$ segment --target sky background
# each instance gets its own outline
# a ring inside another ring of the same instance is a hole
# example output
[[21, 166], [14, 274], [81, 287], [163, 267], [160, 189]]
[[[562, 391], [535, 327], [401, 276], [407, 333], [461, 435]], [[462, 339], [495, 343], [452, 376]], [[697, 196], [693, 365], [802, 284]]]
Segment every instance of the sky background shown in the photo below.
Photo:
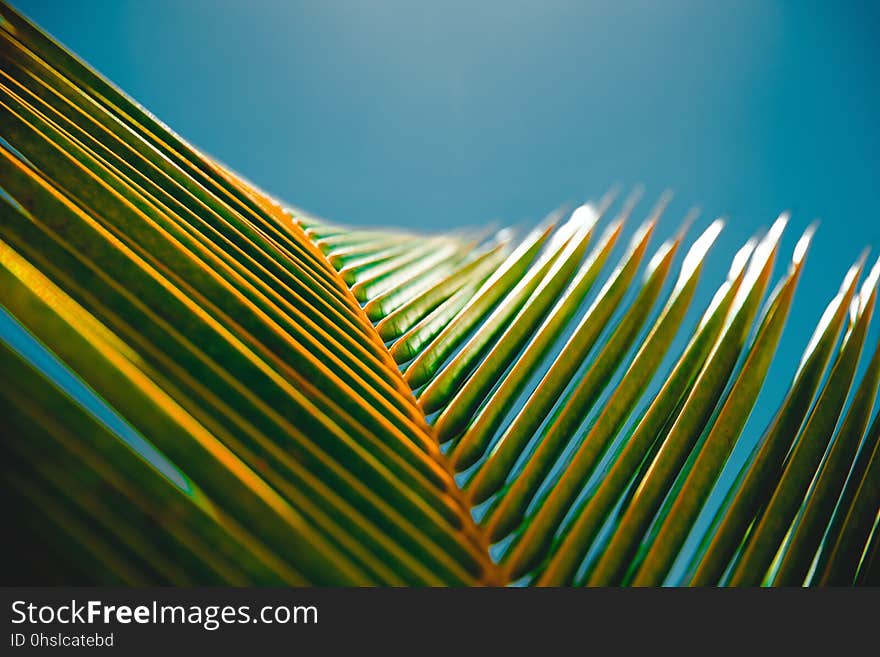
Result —
[[[519, 2], [318, 2], [202, 0], [13, 0], [13, 4], [190, 141], [278, 197], [321, 216], [351, 224], [396, 225], [433, 231], [490, 223], [535, 222], [558, 205], [599, 196], [613, 183], [644, 184], [647, 193], [636, 220], [666, 187], [677, 193], [659, 233], [667, 238], [692, 203], [704, 209], [696, 229], [723, 214], [729, 221], [708, 263], [695, 307], [701, 312], [741, 244], [787, 208], [794, 214], [783, 244], [778, 275], [801, 231], [815, 218], [822, 219], [760, 408], [745, 431], [757, 436], [784, 393], [815, 324], [848, 268], [865, 246], [880, 247], [878, 164], [880, 160], [880, 2], [737, 1]], [[872, 353], [878, 334], [875, 321], [865, 352]]]

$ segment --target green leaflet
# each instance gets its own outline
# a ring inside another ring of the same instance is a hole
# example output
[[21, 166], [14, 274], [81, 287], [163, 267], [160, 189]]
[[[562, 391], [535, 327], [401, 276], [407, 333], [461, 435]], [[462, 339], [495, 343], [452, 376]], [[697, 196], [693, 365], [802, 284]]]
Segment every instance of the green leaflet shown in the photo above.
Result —
[[703, 586], [717, 584], [755, 515], [763, 496], [769, 496], [768, 488], [781, 471], [782, 464], [791, 443], [805, 419], [843, 323], [862, 268], [858, 263], [848, 271], [838, 294], [829, 304], [812, 337], [790, 390], [772, 423], [759, 445], [759, 450], [753, 460], [745, 465], [746, 471], [732, 501], [727, 508], [722, 519], [715, 529], [707, 549], [700, 561], [690, 584]]
[[761, 584], [772, 562], [815, 474], [836, 425], [853, 379], [876, 298], [876, 273], [858, 299], [853, 323], [845, 338], [845, 342], [831, 371], [828, 381], [789, 456], [781, 477], [764, 511], [756, 523], [743, 552], [731, 575], [731, 584]]
[[[221, 393], [228, 402], [231, 402], [248, 414], [253, 421], [257, 421], [262, 418], [262, 423], [267, 426], [265, 435], [271, 435], [279, 430], [276, 428], [270, 428], [273, 423], [276, 427], [288, 425], [291, 420], [298, 425], [302, 420], [317, 421], [323, 423], [312, 425], [317, 427], [324, 426], [319, 430], [324, 437], [329, 437], [335, 434], [343, 441], [337, 444], [341, 447], [348, 442], [348, 448], [343, 448], [347, 451], [353, 448], [356, 452], [350, 452], [352, 455], [361, 451], [361, 456], [353, 461], [349, 456], [346, 462], [350, 464], [349, 467], [356, 464], [359, 459], [366, 466], [365, 456], [369, 461], [376, 457], [369, 456], [364, 450], [364, 446], [360, 446], [354, 443], [337, 429], [330, 418], [315, 409], [308, 410], [309, 403], [303, 398], [300, 403], [306, 404], [305, 408], [306, 410], [288, 415], [288, 419], [280, 418], [274, 419], [271, 413], [267, 413], [267, 409], [263, 408], [261, 412], [258, 407], [248, 411], [247, 406], [241, 405], [245, 400], [241, 399], [241, 392], [235, 393], [236, 397], [230, 397], [230, 392], [222, 391]], [[322, 455], [314, 446], [308, 446], [309, 441], [304, 436], [298, 437], [299, 431], [292, 427], [285, 430], [291, 438], [298, 441], [318, 459], [312, 467], [318, 467], [325, 468], [331, 464], [327, 460], [326, 455]], [[204, 380], [215, 389], [218, 385], [222, 385], [222, 381], [217, 375], [221, 373], [215, 364], [207, 371], [210, 373]], [[148, 279], [143, 279], [142, 283], [136, 283], [135, 279], [129, 279], [129, 287], [136, 288], [140, 285], [140, 299], [150, 299], [149, 288], [142, 286], [148, 283]], [[200, 320], [194, 316], [191, 326], [191, 330], [210, 330], [211, 323], [205, 316]], [[331, 469], [325, 470], [323, 477], [327, 478], [335, 471], [337, 477], [341, 476], [349, 482], [346, 486], [349, 487], [357, 480], [352, 479], [350, 474], [345, 474], [338, 469], [331, 466]], [[293, 391], [287, 385], [283, 385], [278, 388], [278, 393], [284, 395], [285, 401], [280, 406], [282, 407], [297, 402], [289, 396]], [[352, 495], [351, 500], [362, 505], [365, 503], [373, 505], [369, 500], [371, 496], [365, 496], [363, 491], [355, 493], [357, 486], [352, 491]], [[255, 360], [250, 356], [245, 355], [248, 352], [240, 352], [244, 357], [240, 362], [241, 372], [247, 372], [251, 366], [247, 363], [259, 364], [259, 360]], [[274, 453], [276, 458], [283, 458], [277, 447], [263, 440], [260, 446], [261, 451], [270, 450], [269, 453]], [[227, 365], [227, 367], [232, 365], [236, 352], [235, 348], [233, 350], [224, 352], [223, 358]], [[223, 342], [218, 342], [216, 338], [206, 338], [203, 342], [210, 345], [214, 345], [216, 350]], [[449, 506], [447, 502], [448, 511], [447, 516], [450, 520], [455, 519], [458, 514], [454, 509], [454, 506]], [[165, 336], [165, 340], [166, 346], [171, 346], [168, 342], [167, 337], [169, 337], [169, 328], [158, 334], [157, 340]], [[406, 496], [412, 496], [412, 490], [407, 486], [402, 486], [397, 489]], [[186, 330], [182, 323], [182, 315], [175, 315], [178, 330], [179, 329]], [[281, 380], [274, 377], [268, 369], [263, 366], [259, 366], [263, 373], [275, 379], [279, 384]], [[168, 305], [172, 297], [168, 297], [160, 293], [158, 297], [164, 299], [164, 306], [170, 308]], [[358, 473], [359, 478], [367, 474], [368, 470], [362, 468], [358, 468], [353, 471]], [[253, 381], [258, 370], [252, 370], [245, 378]], [[270, 394], [270, 389], [265, 385], [261, 388], [261, 392], [264, 396]], [[333, 444], [324, 440], [324, 449], [331, 448], [330, 453], [333, 453]], [[398, 522], [396, 532], [401, 530], [411, 534]], [[425, 511], [430, 515], [434, 515], [436, 512], [425, 507]], [[115, 253], [113, 250], [104, 250], [103, 254], [108, 255]], [[386, 480], [389, 485], [393, 482], [394, 476]], [[132, 274], [139, 273], [136, 268], [131, 270]], [[381, 487], [383, 486], [378, 478], [375, 482]], [[145, 330], [148, 326], [142, 325], [139, 330]], [[181, 303], [188, 304], [185, 299], [181, 299]], [[98, 242], [92, 242], [92, 246], [97, 246]], [[287, 393], [282, 392], [285, 387], [287, 387]], [[254, 402], [244, 402], [249, 406]], [[251, 455], [250, 459], [256, 461], [255, 457]], [[8, 176], [4, 179], [10, 180], [12, 176]], [[385, 465], [380, 468], [385, 469], [389, 466]], [[323, 461], [326, 465], [318, 466]], [[66, 234], [71, 235], [69, 228]], [[64, 215], [57, 215], [57, 209], [55, 215], [61, 217]], [[122, 270], [117, 269], [117, 272], [122, 273]], [[388, 511], [384, 511], [383, 514], [387, 515]], [[199, 356], [200, 360], [203, 360], [203, 356]], [[303, 428], [309, 427], [307, 423]], [[229, 383], [235, 384], [235, 382], [231, 381]], [[288, 460], [288, 467], [291, 465]], [[378, 460], [374, 462], [378, 465]], [[443, 506], [434, 508], [443, 508]], [[258, 411], [260, 415], [256, 414]]]
[[813, 233], [813, 227], [804, 234], [796, 248], [790, 272], [771, 297], [771, 302], [751, 347], [747, 358], [676, 498], [633, 581], [636, 586], [656, 585], [661, 584], [718, 476], [756, 401], [783, 329], [803, 265], [807, 247]]
[[[866, 544], [876, 520], [871, 518], [880, 503], [880, 438], [880, 423], [875, 419], [867, 441], [863, 446], [870, 458], [861, 478], [856, 478], [857, 488], [851, 503], [840, 510], [844, 513], [842, 526], [836, 536], [832, 535], [830, 555], [818, 581], [823, 585], [850, 585], [855, 582], [865, 555], [876, 560], [876, 544], [872, 555], [870, 550], [866, 550]], [[867, 565], [876, 567], [876, 563], [869, 561]]]
[[[520, 309], [500, 336], [492, 349], [463, 388], [453, 399], [434, 424], [438, 441], [443, 442], [452, 438], [463, 429], [485, 395], [522, 346], [531, 338], [537, 324], [560, 294], [573, 275], [586, 247], [595, 222], [595, 216], [590, 208], [578, 208], [589, 214], [588, 222], [564, 245], [559, 254], [552, 262], [544, 277], [533, 290]], [[426, 410], [442, 404], [454, 382], [439, 376], [422, 393], [420, 401]], [[542, 268], [535, 271], [539, 276]], [[454, 364], [449, 364], [451, 372]]]
[[[452, 452], [453, 466], [459, 471], [474, 463], [484, 452], [492, 436], [526, 384], [530, 375], [535, 371], [541, 359], [574, 314], [581, 302], [593, 285], [620, 233], [622, 225], [618, 220], [609, 226], [590, 256], [586, 259], [570, 285], [500, 384], [484, 406], [476, 414], [473, 421]], [[477, 373], [466, 385], [460, 394], [463, 401], [476, 396], [473, 388], [483, 385]]]
[[717, 220], [697, 239], [683, 262], [679, 278], [661, 314], [601, 414], [584, 439], [581, 445], [533, 519], [529, 523], [515, 550], [508, 559], [511, 572], [523, 572], [536, 563], [548, 551], [553, 534], [585, 481], [589, 478], [608, 445], [634, 407], [657, 368], [679, 327], [693, 295], [702, 261], [721, 229], [723, 223]]
[[487, 521], [487, 527], [491, 538], [498, 540], [516, 526], [523, 517], [526, 506], [549, 471], [556, 459], [588, 413], [635, 340], [658, 296], [667, 275], [679, 240], [671, 244], [664, 244], [653, 259], [644, 284], [638, 295], [614, 329], [608, 343], [604, 346], [549, 427], [523, 470], [517, 477]]
[[472, 369], [483, 352], [516, 314], [538, 290], [552, 299], [556, 297], [564, 284], [573, 274], [574, 267], [586, 247], [592, 223], [582, 226], [575, 223], [575, 216], [556, 233], [540, 258], [520, 279], [514, 287], [485, 319], [459, 352], [430, 382], [420, 393], [419, 402], [427, 414], [441, 409]]
[[[499, 265], [507, 243], [502, 241], [452, 273], [391, 312], [383, 316], [376, 326], [377, 331], [383, 340], [392, 340], [404, 334], [429, 313], [457, 292], [470, 283], [478, 285]], [[410, 356], [404, 358], [401, 362], [409, 360]], [[367, 309], [372, 304], [367, 304]]]
[[591, 585], [618, 583], [622, 579], [648, 526], [711, 414], [729, 378], [759, 304], [770, 275], [778, 241], [787, 219], [780, 217], [756, 249], [746, 273], [745, 281], [737, 292], [720, 338], [710, 354], [681, 410], [651, 463], [644, 478], [639, 484], [606, 550], [589, 579]]
[[[63, 300], [54, 295], [52, 308], [23, 286], [23, 279], [40, 279], [13, 251], [0, 243], [0, 274], [6, 294], [4, 299], [19, 316], [26, 315], [41, 325], [32, 327], [45, 342], [56, 342], [59, 334], [64, 336], [72, 356], [89, 362], [111, 386], [102, 391], [110, 400], [138, 415], [143, 414], [143, 426], [156, 427], [150, 432], [167, 440], [166, 451], [172, 459], [189, 461], [199, 472], [198, 479], [209, 485], [207, 494], [236, 491], [234, 498], [240, 520], [247, 515], [264, 534], [269, 546], [277, 553], [285, 543], [299, 545], [298, 555], [309, 568], [338, 581], [352, 580], [364, 583], [370, 581], [344, 558], [316, 535], [302, 534], [309, 531], [299, 515], [249, 469], [231, 455], [228, 450], [199, 425], [183, 414], [174, 402], [140, 376], [132, 364], [123, 360], [111, 346], [103, 344], [110, 338], [102, 336], [100, 328], [81, 324], [75, 332], [70, 323], [54, 312]], [[70, 312], [82, 315], [72, 306]], [[44, 284], [41, 288], [52, 294]], [[61, 312], [69, 310], [62, 305]]]
[[682, 398], [689, 392], [703, 363], [721, 331], [724, 320], [744, 277], [746, 264], [755, 244], [749, 241], [737, 254], [732, 264], [727, 280], [717, 291], [712, 302], [704, 313], [695, 333], [664, 384], [626, 442], [622, 450], [594, 494], [580, 509], [571, 529], [554, 555], [537, 583], [544, 585], [569, 583], [581, 559], [614, 505], [622, 494]]
[[552, 407], [580, 364], [592, 348], [623, 296], [628, 285], [634, 277], [639, 263], [644, 254], [654, 225], [654, 221], [648, 221], [638, 230], [620, 264], [586, 313], [573, 334], [533, 394], [501, 437], [468, 485], [468, 491], [473, 501], [478, 502], [486, 499], [500, 488], [526, 444]]
[[868, 424], [869, 416], [874, 403], [880, 378], [880, 349], [876, 349], [859, 387], [854, 400], [823, 464], [813, 490], [806, 502], [804, 510], [782, 560], [774, 581], [777, 585], [799, 585], [804, 583], [813, 559], [832, 514], [839, 495], [842, 490], [863, 434]]
[[[542, 245], [552, 231], [552, 223], [545, 228], [533, 231], [475, 293], [472, 297], [439, 334], [415, 359], [406, 370], [406, 379], [412, 388], [418, 388], [428, 381], [441, 366], [450, 353], [465, 339], [471, 330], [519, 280], [539, 251]], [[401, 341], [407, 340], [406, 335]]]

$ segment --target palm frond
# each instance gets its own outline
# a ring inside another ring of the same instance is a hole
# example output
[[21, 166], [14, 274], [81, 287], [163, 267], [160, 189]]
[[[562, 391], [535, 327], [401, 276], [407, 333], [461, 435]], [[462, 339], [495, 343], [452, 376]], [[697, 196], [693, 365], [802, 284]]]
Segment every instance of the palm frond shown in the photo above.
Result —
[[[4, 481], [38, 571], [65, 581], [153, 583], [469, 585], [486, 584], [850, 584], [877, 581], [880, 423], [873, 412], [880, 380], [880, 347], [857, 376], [876, 299], [880, 263], [863, 277], [864, 259], [854, 264], [819, 322], [783, 402], [736, 479], [722, 477], [760, 394], [790, 313], [814, 228], [802, 235], [780, 280], [770, 289], [787, 216], [740, 248], [707, 308], [692, 307], [704, 264], [723, 229], [718, 219], [690, 239], [691, 212], [677, 233], [654, 250], [650, 244], [670, 198], [662, 196], [616, 255], [639, 204], [640, 189], [618, 204], [617, 189], [568, 213], [560, 209], [523, 236], [506, 229], [427, 235], [395, 229], [352, 229], [285, 207], [184, 141], [12, 9], [0, 4], [0, 398]], [[713, 494], [726, 496], [708, 524], [698, 522]], [[61, 557], [47, 564], [39, 545], [50, 544]]]

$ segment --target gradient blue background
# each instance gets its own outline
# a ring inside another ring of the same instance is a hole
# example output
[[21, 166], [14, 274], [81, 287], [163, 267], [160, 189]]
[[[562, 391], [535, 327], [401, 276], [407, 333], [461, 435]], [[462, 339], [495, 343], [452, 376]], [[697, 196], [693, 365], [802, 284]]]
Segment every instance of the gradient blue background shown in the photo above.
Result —
[[[644, 184], [648, 192], [638, 214], [667, 186], [678, 194], [660, 230], [663, 237], [670, 235], [690, 204], [703, 206], [698, 228], [722, 213], [730, 220], [708, 264], [696, 306], [701, 311], [741, 243], [787, 208], [794, 213], [781, 256], [786, 259], [801, 230], [816, 217], [822, 220], [777, 358], [745, 437], [754, 442], [783, 395], [818, 317], [863, 247], [880, 244], [878, 164], [880, 149], [880, 2], [624, 2], [317, 2], [14, 0], [16, 6], [129, 93], [180, 134], [275, 195], [317, 214], [352, 224], [391, 224], [439, 231], [491, 221], [535, 221], [559, 204], [599, 195], [615, 181]], [[871, 354], [879, 333], [875, 326], [865, 350]]]

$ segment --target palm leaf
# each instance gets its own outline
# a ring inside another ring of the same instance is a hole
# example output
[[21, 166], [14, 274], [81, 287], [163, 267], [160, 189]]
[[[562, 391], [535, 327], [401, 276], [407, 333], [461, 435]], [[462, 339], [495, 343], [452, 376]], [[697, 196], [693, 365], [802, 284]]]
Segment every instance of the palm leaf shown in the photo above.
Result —
[[[282, 205], [190, 145], [8, 6], [0, 5], [0, 399], [4, 487], [23, 527], [20, 551], [36, 555], [26, 575], [96, 583], [413, 585], [590, 584], [853, 584], [877, 580], [878, 422], [874, 409], [880, 378], [880, 348], [859, 376], [880, 266], [862, 279], [862, 261], [853, 266], [816, 329], [786, 398], [736, 479], [722, 477], [760, 394], [790, 312], [797, 312], [796, 290], [814, 228], [808, 229], [795, 248], [789, 268], [769, 294], [786, 217], [742, 247], [696, 326], [689, 320], [701, 273], [724, 222], [712, 221], [695, 237], [687, 237], [696, 212], [683, 218], [681, 231], [655, 249], [650, 245], [670, 198], [663, 194], [616, 257], [618, 243], [639, 206], [640, 189], [618, 204], [616, 189], [568, 214], [560, 209], [523, 236], [506, 229], [427, 235], [395, 229], [352, 229]], [[697, 522], [714, 493], [725, 499], [708, 525]], [[60, 557], [47, 565], [38, 547], [51, 544]]]

